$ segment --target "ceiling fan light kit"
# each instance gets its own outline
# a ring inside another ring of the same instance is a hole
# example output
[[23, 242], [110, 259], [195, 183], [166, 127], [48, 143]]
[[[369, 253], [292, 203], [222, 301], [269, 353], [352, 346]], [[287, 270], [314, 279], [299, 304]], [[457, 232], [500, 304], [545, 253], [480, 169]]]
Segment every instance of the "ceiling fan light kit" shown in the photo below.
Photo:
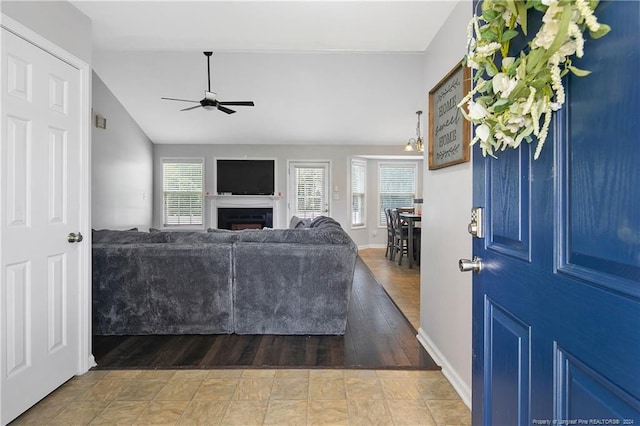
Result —
[[200, 104], [182, 109], [179, 111], [187, 111], [199, 108], [202, 108], [208, 110], [218, 110], [230, 114], [237, 112], [225, 106], [254, 106], [254, 101], [218, 101], [216, 93], [211, 91], [211, 82], [210, 59], [213, 52], [205, 51], [204, 54], [207, 58], [207, 71], [208, 85], [203, 99], [199, 101], [186, 99], [162, 97], [161, 99], [166, 100], [195, 103]]

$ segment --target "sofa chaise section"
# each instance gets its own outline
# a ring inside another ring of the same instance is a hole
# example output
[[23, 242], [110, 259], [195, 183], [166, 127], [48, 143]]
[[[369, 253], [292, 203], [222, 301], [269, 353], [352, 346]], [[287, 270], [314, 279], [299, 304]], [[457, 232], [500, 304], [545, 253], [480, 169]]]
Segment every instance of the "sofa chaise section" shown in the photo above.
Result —
[[242, 232], [234, 246], [234, 330], [236, 334], [326, 335], [340, 335], [345, 333], [349, 301], [351, 294], [357, 249], [349, 237], [341, 230], [311, 229], [295, 230], [248, 231]]

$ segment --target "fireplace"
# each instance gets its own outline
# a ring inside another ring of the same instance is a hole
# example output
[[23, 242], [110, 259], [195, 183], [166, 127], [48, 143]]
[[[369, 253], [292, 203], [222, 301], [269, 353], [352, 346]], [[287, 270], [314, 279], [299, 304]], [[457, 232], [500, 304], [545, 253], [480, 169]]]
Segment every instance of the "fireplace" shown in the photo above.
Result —
[[240, 230], [245, 229], [261, 229], [265, 227], [269, 228], [273, 227], [273, 208], [218, 208], [217, 212], [218, 220], [218, 229]]

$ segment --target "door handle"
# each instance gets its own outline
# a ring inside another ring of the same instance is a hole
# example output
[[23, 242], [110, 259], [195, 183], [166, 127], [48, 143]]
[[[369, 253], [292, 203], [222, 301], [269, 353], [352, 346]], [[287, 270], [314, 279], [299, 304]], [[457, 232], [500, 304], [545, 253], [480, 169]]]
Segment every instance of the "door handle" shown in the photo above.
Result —
[[76, 235], [76, 233], [69, 233], [68, 236], [68, 242], [71, 243], [77, 242], [78, 243], [82, 241], [83, 239], [83, 237], [81, 233], [79, 231]]
[[482, 259], [476, 256], [472, 260], [466, 259], [459, 259], [459, 268], [461, 272], [465, 272], [472, 271], [477, 274], [481, 272], [482, 268]]

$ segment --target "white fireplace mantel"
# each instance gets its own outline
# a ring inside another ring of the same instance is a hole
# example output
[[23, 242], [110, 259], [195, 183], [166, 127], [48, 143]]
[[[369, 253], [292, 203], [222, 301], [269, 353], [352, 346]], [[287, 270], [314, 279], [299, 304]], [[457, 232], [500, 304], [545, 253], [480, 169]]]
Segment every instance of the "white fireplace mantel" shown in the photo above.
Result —
[[[211, 195], [206, 197], [208, 201], [209, 209], [209, 219], [210, 217], [209, 227], [213, 228], [217, 228], [218, 220], [218, 208], [271, 208], [275, 211], [275, 203], [283, 198], [282, 196], [274, 195]], [[274, 213], [273, 222], [273, 227], [278, 228], [277, 215]]]

